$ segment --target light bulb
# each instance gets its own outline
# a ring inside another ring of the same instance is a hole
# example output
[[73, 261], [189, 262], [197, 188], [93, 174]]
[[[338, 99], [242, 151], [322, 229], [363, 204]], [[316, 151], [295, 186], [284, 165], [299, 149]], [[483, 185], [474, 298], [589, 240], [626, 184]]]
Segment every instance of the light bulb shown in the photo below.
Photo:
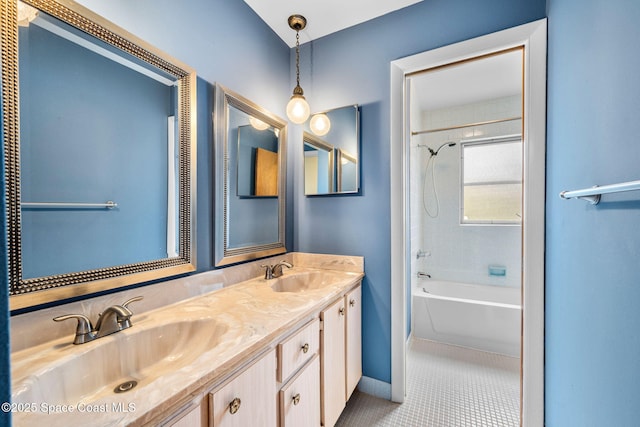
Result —
[[249, 121], [252, 127], [253, 127], [258, 130], [266, 130], [270, 125], [252, 116], [250, 116]]
[[323, 113], [313, 115], [310, 121], [310, 128], [313, 133], [319, 136], [323, 136], [327, 134], [330, 130], [331, 124], [330, 120], [327, 115]]
[[289, 120], [296, 124], [301, 124], [306, 121], [310, 114], [310, 108], [307, 102], [303, 96], [294, 94], [291, 98], [287, 105], [286, 109], [286, 113]]

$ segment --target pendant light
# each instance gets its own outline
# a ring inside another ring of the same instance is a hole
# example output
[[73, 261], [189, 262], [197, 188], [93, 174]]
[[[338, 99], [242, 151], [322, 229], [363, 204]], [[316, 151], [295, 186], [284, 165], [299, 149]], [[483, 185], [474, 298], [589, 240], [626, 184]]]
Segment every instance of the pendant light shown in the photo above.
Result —
[[303, 95], [303, 90], [300, 85], [299, 58], [299, 31], [305, 28], [307, 23], [306, 18], [300, 15], [291, 15], [288, 19], [288, 23], [291, 29], [296, 30], [296, 80], [297, 84], [293, 91], [293, 95], [287, 105], [286, 110], [287, 117], [294, 123], [301, 124], [306, 121], [310, 114], [310, 107]]

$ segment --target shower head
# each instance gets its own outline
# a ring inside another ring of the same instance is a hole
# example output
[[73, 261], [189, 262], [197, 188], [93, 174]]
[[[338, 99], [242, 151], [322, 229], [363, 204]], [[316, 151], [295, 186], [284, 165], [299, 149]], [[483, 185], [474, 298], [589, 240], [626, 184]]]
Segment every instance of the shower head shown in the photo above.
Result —
[[431, 155], [432, 156], [436, 156], [441, 149], [446, 146], [451, 147], [453, 147], [458, 144], [455, 142], [445, 142], [436, 149], [435, 151], [430, 148], [428, 148]]

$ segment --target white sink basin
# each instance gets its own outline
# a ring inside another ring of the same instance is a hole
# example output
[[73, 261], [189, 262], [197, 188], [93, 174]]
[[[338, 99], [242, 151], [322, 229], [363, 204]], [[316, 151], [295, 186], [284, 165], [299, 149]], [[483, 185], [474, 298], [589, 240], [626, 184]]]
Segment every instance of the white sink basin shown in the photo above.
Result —
[[334, 283], [336, 282], [336, 275], [330, 272], [320, 271], [314, 271], [310, 272], [302, 272], [280, 277], [274, 280], [270, 287], [277, 292], [303, 292], [318, 289]]
[[74, 405], [93, 402], [105, 396], [113, 395], [116, 387], [128, 381], [135, 381], [138, 387], [145, 385], [168, 372], [172, 372], [192, 363], [203, 353], [213, 348], [227, 332], [228, 326], [211, 318], [205, 318], [155, 325], [147, 328], [135, 324], [127, 330], [81, 345], [66, 345], [60, 348], [59, 352], [51, 363], [44, 363], [26, 376], [13, 383], [12, 401], [16, 403], [46, 403], [52, 405]]

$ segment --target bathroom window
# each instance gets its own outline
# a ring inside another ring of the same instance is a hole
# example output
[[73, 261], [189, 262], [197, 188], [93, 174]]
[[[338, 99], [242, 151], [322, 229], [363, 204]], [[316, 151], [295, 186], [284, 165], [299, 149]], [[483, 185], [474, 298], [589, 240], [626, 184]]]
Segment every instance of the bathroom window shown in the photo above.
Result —
[[467, 141], [461, 143], [462, 166], [461, 224], [520, 224], [522, 215], [522, 141], [520, 135], [488, 139]]

